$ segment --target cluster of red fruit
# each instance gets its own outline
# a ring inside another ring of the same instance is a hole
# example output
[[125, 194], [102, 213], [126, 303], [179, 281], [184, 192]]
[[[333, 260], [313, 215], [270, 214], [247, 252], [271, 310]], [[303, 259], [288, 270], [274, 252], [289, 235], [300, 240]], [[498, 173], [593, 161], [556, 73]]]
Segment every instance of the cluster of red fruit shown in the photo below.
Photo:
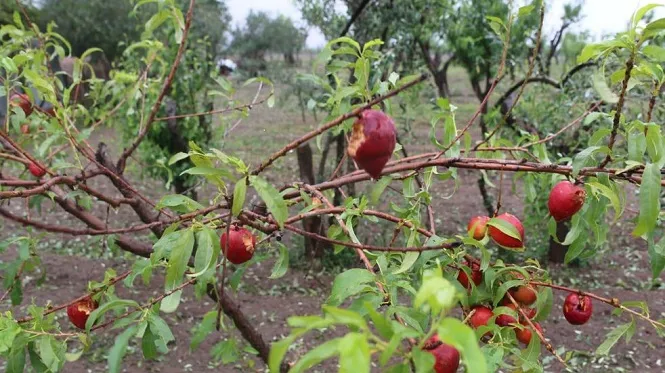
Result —
[[[523, 315], [532, 320], [538, 312], [532, 305], [537, 301], [537, 293], [536, 288], [530, 285], [523, 285], [507, 290], [516, 302], [517, 307], [506, 295], [498, 305], [509, 308], [518, 313], [518, 319], [509, 314], [503, 314], [495, 315], [491, 308], [483, 305], [472, 306], [468, 324], [475, 328], [488, 325], [493, 318], [496, 325], [503, 327], [511, 327], [515, 332], [517, 340], [522, 343], [528, 345], [534, 333], [530, 324], [542, 335], [542, 328], [538, 322], [528, 322]], [[478, 216], [471, 219], [467, 227], [469, 233], [475, 240], [482, 240], [488, 235], [494, 242], [500, 246], [513, 249], [523, 247], [525, 235], [523, 226], [518, 218], [508, 213], [504, 213], [495, 217], [513, 226], [518, 233], [519, 238], [505, 233], [495, 225], [489, 223], [491, 219], [487, 216]], [[582, 208], [585, 200], [586, 194], [583, 188], [568, 181], [562, 181], [553, 188], [550, 194], [548, 205], [550, 213], [556, 221], [562, 221], [570, 218]], [[453, 373], [457, 371], [460, 359], [459, 353], [453, 346], [438, 343], [439, 339], [436, 335], [425, 344], [424, 349], [434, 355], [435, 359], [434, 370], [438, 373]], [[573, 325], [583, 325], [591, 318], [593, 308], [590, 296], [572, 293], [566, 297], [563, 307], [563, 313], [566, 320]], [[470, 269], [470, 273], [460, 270], [456, 279], [465, 287], [470, 290], [473, 282], [478, 287], [483, 281], [483, 274], [477, 262], [465, 263]], [[514, 277], [524, 279], [521, 275], [516, 273]]]

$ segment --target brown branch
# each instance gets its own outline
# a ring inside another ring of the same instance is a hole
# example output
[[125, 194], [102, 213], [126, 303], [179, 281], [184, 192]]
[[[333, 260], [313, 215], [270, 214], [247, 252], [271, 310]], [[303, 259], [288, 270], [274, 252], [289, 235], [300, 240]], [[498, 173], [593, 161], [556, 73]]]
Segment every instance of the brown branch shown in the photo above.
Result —
[[164, 98], [169, 90], [179, 65], [187, 43], [187, 38], [192, 22], [195, 0], [190, 0], [189, 7], [186, 17], [184, 28], [182, 32], [182, 38], [178, 50], [170, 71], [154, 104], [151, 110], [145, 125], [131, 145], [123, 151], [117, 163], [116, 167], [121, 175], [124, 171], [127, 159], [140, 144], [148, 132], [156, 117], [158, 111]]
[[600, 168], [604, 168], [612, 159], [611, 152], [615, 142], [619, 127], [622, 111], [624, 104], [629, 81], [634, 64], [634, 60], [635, 56], [633, 51], [633, 53], [626, 63], [625, 73], [624, 78], [622, 84], [622, 88], [620, 92], [615, 114], [613, 121], [613, 124], [608, 143], [608, 147], [610, 150], [607, 155], [605, 159], [600, 163]]

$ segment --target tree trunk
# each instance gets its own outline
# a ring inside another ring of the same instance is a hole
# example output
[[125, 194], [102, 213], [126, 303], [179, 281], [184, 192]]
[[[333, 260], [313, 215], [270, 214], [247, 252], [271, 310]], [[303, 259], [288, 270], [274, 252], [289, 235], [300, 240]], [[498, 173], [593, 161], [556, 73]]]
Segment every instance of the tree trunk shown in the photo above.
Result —
[[563, 245], [559, 242], [563, 242], [565, 238], [569, 231], [569, 221], [556, 222], [556, 232], [557, 240], [550, 236], [549, 246], [549, 250], [548, 257], [550, 262], [557, 263], [563, 263], [568, 249], [568, 245]]
[[[311, 185], [315, 183], [313, 163], [313, 155], [312, 150], [309, 144], [304, 144], [297, 148], [297, 157], [301, 180]], [[311, 267], [316, 268], [320, 268], [321, 264], [320, 260], [323, 256], [324, 250], [324, 243], [306, 236], [304, 237], [305, 251], [305, 255]], [[322, 220], [320, 216], [305, 218], [302, 222], [304, 230], [312, 233], [321, 234], [322, 230]]]

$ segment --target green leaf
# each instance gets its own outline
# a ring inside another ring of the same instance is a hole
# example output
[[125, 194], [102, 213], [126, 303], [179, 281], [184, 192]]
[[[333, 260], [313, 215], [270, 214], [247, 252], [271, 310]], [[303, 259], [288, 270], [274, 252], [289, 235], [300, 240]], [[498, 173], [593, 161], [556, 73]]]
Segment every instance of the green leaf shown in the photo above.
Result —
[[652, 238], [649, 242], [648, 249], [652, 270], [652, 277], [655, 281], [657, 279], [665, 268], [665, 237], [664, 235], [658, 243], [654, 244]]
[[592, 146], [583, 150], [576, 155], [575, 156], [572, 163], [572, 175], [576, 177], [579, 173], [582, 168], [586, 167], [591, 159], [593, 159], [593, 155], [601, 151], [607, 153], [609, 149], [607, 147], [599, 146]]
[[383, 315], [377, 312], [375, 308], [368, 302], [365, 302], [364, 305], [365, 309], [373, 324], [375, 328], [381, 337], [385, 339], [389, 339], [393, 336], [394, 332], [392, 327], [391, 320], [387, 318]]
[[190, 198], [183, 195], [177, 194], [173, 194], [171, 195], [167, 195], [163, 197], [156, 206], [156, 209], [161, 209], [165, 207], [168, 207], [179, 213], [187, 213], [195, 211], [203, 208], [203, 206]]
[[199, 346], [206, 338], [208, 335], [216, 330], [216, 319], [218, 314], [216, 310], [209, 312], [205, 314], [201, 322], [192, 329], [192, 337], [190, 343], [190, 350], [196, 350]]
[[423, 276], [423, 282], [415, 297], [413, 302], [415, 307], [420, 307], [425, 304], [429, 306], [432, 314], [437, 315], [443, 310], [448, 310], [452, 308], [456, 302], [458, 297], [456, 289], [454, 285], [443, 277], [439, 270], [426, 270]]
[[518, 17], [522, 17], [528, 15], [532, 12], [535, 7], [534, 5], [526, 5], [528, 6], [523, 6], [519, 8], [518, 13]]
[[366, 336], [364, 334], [356, 333], [349, 333], [340, 340], [339, 345], [339, 366], [340, 364], [339, 373], [370, 373], [370, 354], [369, 347]]
[[201, 276], [216, 265], [219, 254], [221, 250], [220, 247], [220, 243], [217, 235], [214, 230], [206, 226], [200, 231], [196, 233], [196, 239], [197, 247], [194, 262], [194, 267], [195, 273], [187, 276], [191, 278]]
[[603, 196], [609, 200], [615, 212], [614, 221], [616, 223], [621, 215], [623, 210], [619, 197], [616, 192], [607, 186], [596, 182], [589, 182], [585, 184], [588, 185], [592, 188], [598, 190]]
[[225, 169], [211, 167], [199, 166], [197, 167], [193, 167], [186, 170], [181, 173], [181, 175], [187, 174], [194, 175], [199, 175], [214, 178], [224, 178], [228, 179], [233, 180], [235, 179], [232, 173]]
[[288, 209], [286, 203], [278, 190], [264, 179], [258, 176], [250, 176], [250, 182], [264, 202], [265, 202], [269, 212], [273, 215], [273, 217], [278, 224], [280, 228], [283, 228], [284, 223], [288, 217]]
[[151, 312], [148, 319], [150, 324], [150, 328], [154, 334], [158, 337], [156, 340], [156, 345], [159, 351], [165, 353], [169, 351], [167, 347], [168, 343], [174, 341], [175, 338], [166, 322], [154, 312]]
[[642, 35], [642, 40], [645, 40], [659, 33], [665, 29], [665, 18], [660, 18], [648, 24], [644, 29]]
[[614, 329], [607, 335], [606, 340], [602, 344], [598, 346], [595, 352], [596, 355], [607, 355], [611, 349], [618, 341], [618, 340], [632, 328], [634, 328], [634, 319], [631, 322], [621, 325]]
[[109, 373], [120, 373], [122, 360], [126, 353], [129, 340], [137, 331], [137, 326], [133, 325], [124, 331], [116, 337], [115, 342], [113, 346], [109, 352], [107, 360], [108, 364]]
[[661, 205], [660, 199], [661, 183], [661, 176], [659, 168], [654, 164], [648, 163], [644, 170], [640, 188], [640, 205], [638, 223], [632, 234], [635, 236], [640, 237], [654, 229], [656, 225]]
[[378, 202], [380, 197], [389, 184], [393, 181], [391, 176], [387, 175], [382, 177], [376, 182], [371, 185], [371, 189], [369, 193], [369, 200], [372, 205], [376, 205]]
[[[167, 271], [166, 272], [165, 291], [169, 292], [173, 290], [183, 283], [183, 277], [188, 265], [188, 262], [192, 254], [195, 240], [194, 235], [191, 229], [188, 229], [183, 232], [183, 239], [178, 241], [179, 245], [173, 247], [169, 258]], [[167, 313], [175, 311], [179, 304], [182, 290], [179, 290], [166, 297], [161, 301], [161, 310]]]
[[234, 189], [232, 205], [232, 212], [233, 216], [238, 216], [242, 209], [246, 199], [247, 183], [248, 182], [247, 178], [243, 178], [236, 182]]
[[342, 338], [335, 338], [327, 341], [306, 353], [289, 371], [289, 373], [297, 373], [304, 372], [325, 360], [337, 355], [339, 346]]
[[150, 326], [148, 325], [145, 330], [142, 339], [141, 348], [142, 346], [143, 357], [146, 359], [153, 359], [157, 357], [157, 349], [155, 343], [157, 341], [157, 337], [151, 330]]
[[335, 321], [334, 322], [343, 324], [349, 327], [354, 328], [361, 330], [367, 330], [368, 327], [363, 317], [358, 313], [354, 311], [330, 306], [324, 305], [323, 310], [327, 317]]
[[619, 97], [610, 89], [601, 71], [597, 71], [593, 76], [593, 80], [592, 80], [594, 88], [601, 98], [605, 102], [614, 104], [618, 102]]
[[431, 373], [433, 368], [435, 364], [435, 359], [433, 354], [429, 352], [419, 349], [412, 349], [411, 353], [413, 358], [413, 362], [415, 366], [415, 373]]
[[415, 264], [417, 260], [420, 255], [420, 252], [414, 251], [410, 251], [412, 252], [407, 252], [404, 256], [402, 260], [402, 262], [399, 268], [393, 272], [394, 275], [403, 273], [407, 271]]
[[648, 4], [644, 6], [643, 6], [634, 13], [632, 20], [632, 27], [635, 28], [642, 19], [646, 13], [655, 8], [662, 6], [661, 4]]
[[181, 160], [185, 159], [189, 157], [189, 154], [187, 153], [180, 152], [175, 154], [168, 160], [167, 164], [170, 166], [176, 163]]
[[274, 264], [272, 272], [269, 278], [274, 279], [280, 278], [284, 276], [288, 270], [289, 264], [289, 254], [288, 250], [286, 246], [280, 243], [278, 243], [280, 253], [279, 257]]
[[108, 312], [112, 310], [123, 310], [128, 307], [140, 308], [140, 305], [136, 301], [132, 300], [115, 299], [109, 302], [103, 304], [93, 311], [89, 316], [86, 322], [86, 331], [90, 333], [90, 329], [101, 316]]
[[270, 372], [280, 372], [280, 366], [286, 353], [291, 345], [299, 336], [298, 334], [294, 335], [290, 335], [280, 341], [272, 343], [269, 354], [268, 363]]
[[334, 306], [339, 306], [346, 298], [371, 289], [369, 284], [375, 281], [375, 275], [365, 269], [355, 268], [346, 271], [336, 276], [332, 287], [330, 295], [326, 302], [326, 304]]
[[438, 324], [437, 332], [442, 342], [452, 345], [459, 351], [466, 368], [466, 373], [486, 373], [488, 370], [484, 355], [480, 349], [474, 331], [460, 320], [453, 318], [445, 318]]

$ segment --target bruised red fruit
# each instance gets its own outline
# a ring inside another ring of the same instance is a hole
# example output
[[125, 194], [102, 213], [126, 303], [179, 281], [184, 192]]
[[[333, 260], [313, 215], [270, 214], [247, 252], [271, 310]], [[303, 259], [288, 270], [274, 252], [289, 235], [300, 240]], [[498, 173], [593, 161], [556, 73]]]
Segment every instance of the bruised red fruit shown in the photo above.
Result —
[[427, 346], [439, 342], [438, 336], [434, 335], [428, 340], [423, 349], [433, 355], [435, 359], [434, 370], [437, 373], [455, 373], [459, 367], [460, 359], [460, 354], [454, 347], [443, 343], [433, 348], [427, 348]]
[[21, 125], [20, 129], [21, 133], [25, 134], [29, 134], [30, 132], [29, 124], [25, 123]]
[[232, 226], [229, 231], [228, 243], [229, 245], [227, 251], [227, 235], [225, 231], [220, 238], [220, 243], [222, 254], [225, 254], [227, 259], [232, 263], [239, 264], [246, 262], [251, 259], [254, 253], [256, 243], [255, 238], [251, 232], [244, 228], [236, 226]]
[[495, 319], [495, 323], [498, 325], [503, 327], [508, 326], [511, 324], [513, 324], [517, 323], [517, 320], [513, 316], [506, 314], [501, 314]]
[[569, 181], [561, 181], [555, 185], [550, 194], [548, 204], [550, 213], [557, 222], [569, 219], [570, 218], [581, 209], [584, 204], [586, 196], [586, 192], [584, 188]]
[[28, 168], [31, 174], [36, 177], [41, 177], [45, 175], [46, 173], [46, 171], [42, 168], [36, 164], [31, 162], [28, 166]]
[[[517, 339], [522, 343], [526, 344], [527, 345], [529, 344], [533, 334], [532, 330], [530, 326], [523, 326], [525, 327], [521, 329], [517, 328], [515, 330]], [[539, 323], [534, 323], [534, 325], [538, 331], [542, 334], [543, 330]]]
[[[477, 287], [483, 280], [483, 275], [480, 270], [480, 266], [477, 262], [473, 262], [469, 265], [468, 261], [466, 264], [470, 267], [471, 271], [471, 279]], [[458, 274], [457, 279], [465, 288], [470, 289], [471, 287], [467, 273], [461, 269], [460, 269]]]
[[493, 226], [489, 226], [488, 232], [493, 241], [499, 245], [503, 247], [510, 248], [522, 248], [524, 245], [524, 228], [522, 224], [518, 218], [513, 215], [508, 213], [503, 213], [495, 218], [505, 221], [515, 227], [519, 234], [520, 239], [512, 237], [507, 234], [502, 232], [499, 228]]
[[75, 326], [80, 329], [84, 329], [89, 316], [98, 306], [98, 303], [94, 301], [89, 297], [72, 304], [67, 307], [67, 314], [70, 321]]
[[591, 318], [593, 307], [591, 298], [587, 296], [576, 294], [578, 293], [571, 293], [566, 298], [563, 307], [564, 316], [569, 323], [575, 325], [581, 325], [586, 323]]
[[357, 165], [368, 173], [373, 178], [378, 180], [384, 167], [392, 155], [396, 144], [396, 130], [393, 120], [381, 111], [373, 110], [364, 110], [354, 123], [351, 137], [347, 149], [348, 154], [353, 158]]
[[24, 112], [26, 117], [30, 115], [33, 110], [32, 104], [28, 95], [21, 93], [13, 93], [10, 98], [10, 105], [16, 107], [20, 107]]
[[472, 218], [469, 222], [467, 227], [467, 231], [470, 232], [473, 230], [472, 237], [477, 240], [482, 240], [485, 236], [487, 232], [487, 227], [486, 223], [491, 219], [487, 216], [477, 216]]
[[469, 319], [470, 324], [475, 328], [488, 324], [489, 320], [494, 316], [492, 310], [487, 307], [483, 306], [476, 306], [471, 309], [476, 312], [474, 312]]
[[537, 294], [536, 290], [532, 287], [528, 285], [522, 285], [517, 288], [517, 290], [511, 291], [511, 294], [516, 301], [524, 305], [530, 305], [536, 302], [537, 298]]

